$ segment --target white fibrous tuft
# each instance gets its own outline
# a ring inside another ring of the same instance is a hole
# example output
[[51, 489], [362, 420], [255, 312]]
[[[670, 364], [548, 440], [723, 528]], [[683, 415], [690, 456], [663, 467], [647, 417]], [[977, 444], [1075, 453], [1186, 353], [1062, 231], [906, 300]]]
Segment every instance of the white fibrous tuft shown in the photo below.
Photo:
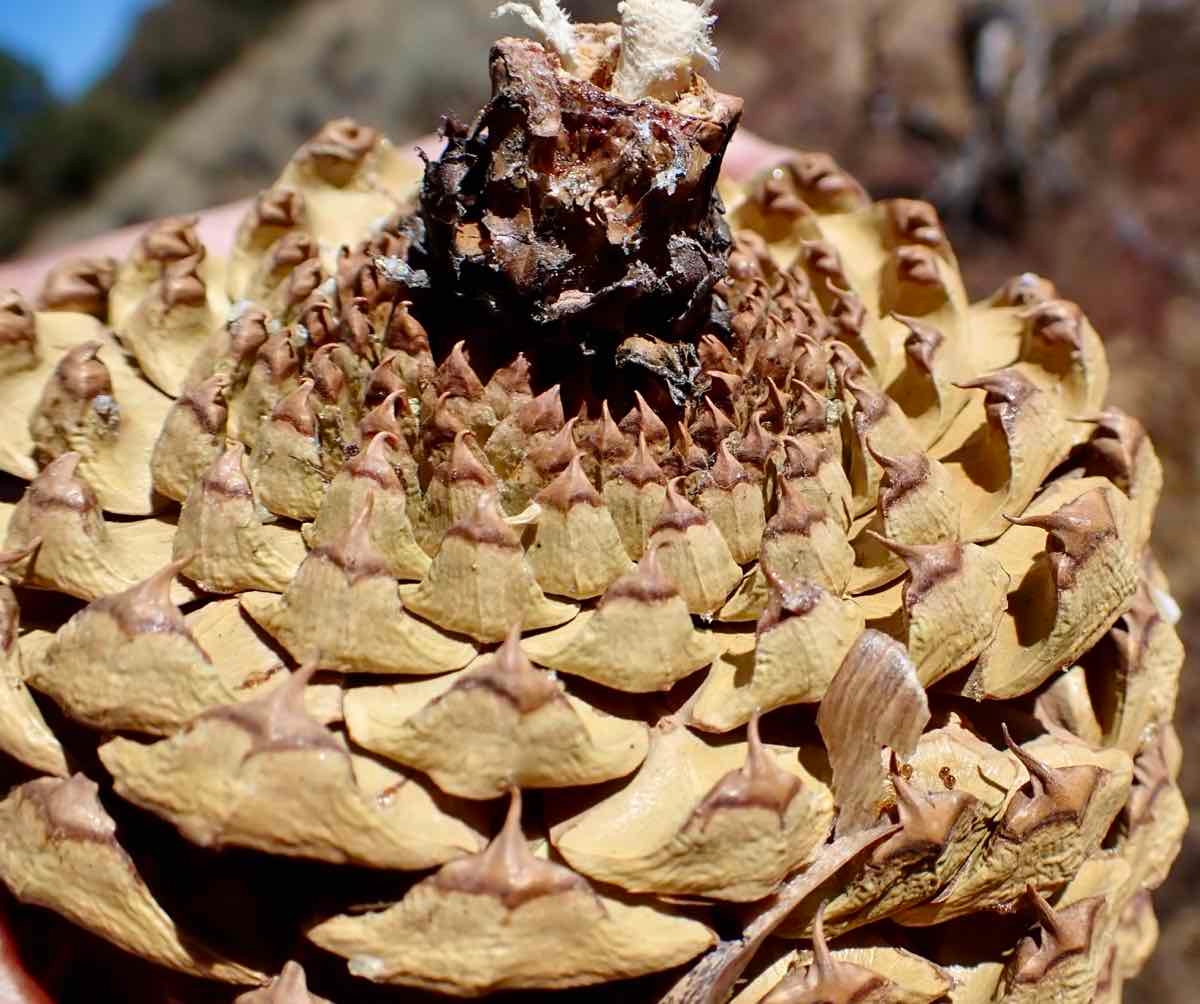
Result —
[[242, 299], [231, 304], [226, 314], [225, 323], [228, 324], [240, 319], [247, 311], [257, 305], [252, 300], [246, 299]]
[[1171, 594], [1161, 588], [1151, 585], [1150, 590], [1153, 601], [1160, 615], [1168, 624], [1174, 625], [1178, 623], [1182, 615], [1181, 607]]
[[621, 54], [612, 89], [617, 96], [627, 101], [636, 101], [646, 97], [671, 101], [689, 86], [693, 70], [703, 63], [715, 69], [719, 66], [718, 52], [712, 40], [712, 31], [717, 19], [711, 12], [713, 0], [695, 3], [690, 0], [623, 0], [618, 7], [622, 20], [622, 41]]
[[386, 966], [382, 959], [376, 956], [354, 956], [349, 960], [348, 968], [352, 975], [372, 980], [379, 979], [386, 970]]
[[505, 2], [493, 13], [494, 18], [510, 14], [521, 18], [529, 28], [540, 34], [545, 42], [557, 52], [567, 70], [573, 70], [575, 62], [575, 32], [568, 15], [559, 7], [558, 0], [538, 0], [538, 11], [534, 9], [533, 4], [521, 2]]

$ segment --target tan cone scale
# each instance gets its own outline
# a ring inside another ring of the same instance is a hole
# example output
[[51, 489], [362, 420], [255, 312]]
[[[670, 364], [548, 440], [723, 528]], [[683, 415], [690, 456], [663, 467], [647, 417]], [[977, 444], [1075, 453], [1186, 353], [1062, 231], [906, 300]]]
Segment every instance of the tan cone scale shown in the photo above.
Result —
[[373, 129], [345, 119], [326, 124], [249, 208], [230, 248], [205, 247], [188, 216], [152, 224], [124, 260], [61, 262], [34, 307], [10, 292], [0, 302], [0, 748], [10, 789], [0, 794], [0, 879], [17, 900], [47, 909], [113, 946], [94, 950], [118, 983], [134, 957], [160, 969], [178, 1003], [341, 1004], [545, 993], [547, 1000], [680, 1004], [1117, 1004], [1157, 940], [1153, 900], [1188, 829], [1173, 718], [1183, 660], [1174, 599], [1148, 545], [1164, 473], [1143, 427], [1106, 401], [1108, 372], [1098, 332], [1046, 279], [1024, 274], [972, 303], [935, 208], [906, 198], [876, 202], [826, 154], [795, 152], [744, 185], [717, 179], [742, 103], [707, 84], [712, 15], [691, 0], [624, 0], [620, 24], [576, 25], [550, 0], [502, 5], [537, 37], [499, 40], [491, 62], [494, 96], [472, 128], [446, 122], [446, 152], [420, 164]]
[[332, 918], [308, 932], [316, 943], [348, 958], [351, 971], [378, 982], [394, 982], [475, 995], [494, 989], [539, 986], [555, 988], [594, 982], [596, 972], [611, 980], [671, 967], [696, 955], [716, 939], [712, 932], [696, 921], [664, 913], [649, 905], [632, 905], [596, 892], [583, 877], [565, 867], [534, 857], [522, 835], [519, 796], [514, 794], [505, 826], [484, 852], [446, 864], [433, 876], [415, 885], [401, 902], [380, 913]]
[[[515, 628], [493, 657], [481, 657], [481, 665], [431, 679], [427, 685], [358, 689], [345, 698], [346, 725], [355, 742], [390, 759], [426, 772], [443, 791], [468, 798], [493, 798], [503, 795], [514, 783], [524, 788], [584, 786], [624, 776], [636, 769], [646, 757], [649, 736], [645, 725], [602, 713], [568, 694], [553, 674], [534, 668], [519, 648], [519, 631]], [[450, 731], [464, 736], [464, 745], [448, 746], [442, 738]]]

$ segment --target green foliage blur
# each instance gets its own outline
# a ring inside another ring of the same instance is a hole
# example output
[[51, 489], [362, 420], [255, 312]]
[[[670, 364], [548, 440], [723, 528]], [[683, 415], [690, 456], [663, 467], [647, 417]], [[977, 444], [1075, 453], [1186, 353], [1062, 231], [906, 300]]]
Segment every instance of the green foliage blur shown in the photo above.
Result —
[[140, 151], [166, 121], [268, 29], [272, 21], [296, 5], [290, 0], [169, 0], [142, 15], [127, 48], [113, 70], [74, 103], [56, 101], [39, 69], [0, 49], [0, 258], [15, 253], [27, 239], [36, 220], [89, 199], [103, 181]]

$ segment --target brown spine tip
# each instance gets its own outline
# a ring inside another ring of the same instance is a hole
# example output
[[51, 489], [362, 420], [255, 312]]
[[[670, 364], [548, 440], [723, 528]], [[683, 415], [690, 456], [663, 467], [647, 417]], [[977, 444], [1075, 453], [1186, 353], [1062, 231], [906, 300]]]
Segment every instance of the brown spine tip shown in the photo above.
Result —
[[918, 603], [934, 588], [940, 583], [961, 571], [963, 556], [962, 545], [957, 541], [952, 540], [931, 544], [905, 544], [868, 530], [868, 534], [890, 551], [903, 560], [910, 572], [910, 579], [905, 588], [905, 604], [910, 608]]
[[526, 841], [521, 826], [522, 801], [520, 789], [513, 787], [505, 821], [500, 832], [482, 853], [450, 861], [430, 881], [443, 891], [493, 897], [501, 901], [509, 911], [540, 897], [575, 891], [591, 891], [584, 878], [566, 868], [534, 857]]
[[820, 211], [829, 212], [836, 211], [843, 212], [864, 207], [869, 204], [869, 199], [861, 185], [840, 167], [829, 154], [822, 152], [801, 152], [793, 155], [775, 170], [786, 172], [805, 203]]
[[672, 580], [663, 571], [658, 556], [658, 545], [652, 543], [648, 547], [633, 572], [618, 579], [608, 588], [600, 602], [600, 606], [623, 599], [649, 604], [668, 601], [680, 595]]
[[391, 452], [400, 446], [400, 439], [393, 432], [377, 432], [370, 437], [366, 447], [346, 463], [345, 470], [350, 477], [367, 479], [378, 485], [386, 491], [403, 492], [403, 486], [389, 458]]
[[1026, 883], [1026, 895], [1038, 917], [1039, 922], [1046, 932], [1056, 939], [1065, 933], [1056, 912], [1032, 884]]
[[[761, 335], [772, 300], [771, 292], [765, 279], [754, 279], [747, 289], [739, 290], [732, 298], [733, 314], [730, 324], [734, 344], [738, 351], [738, 356], [745, 357], [749, 346]], [[735, 362], [731, 371], [735, 371], [742, 367]]]
[[183, 613], [171, 598], [171, 590], [178, 576], [196, 556], [189, 554], [172, 562], [125, 592], [102, 598], [93, 603], [92, 609], [105, 613], [114, 619], [125, 635], [131, 638], [141, 634], [163, 633], [190, 634]]
[[759, 733], [759, 714], [756, 710], [750, 720], [747, 735], [747, 754], [744, 766], [727, 774], [719, 780], [697, 808], [694, 817], [700, 820], [702, 828], [719, 809], [759, 807], [775, 813], [782, 825], [787, 809], [801, 788], [800, 779], [782, 768], [766, 751]]
[[113, 387], [109, 370], [99, 356], [103, 344], [99, 341], [88, 341], [70, 350], [62, 357], [55, 370], [55, 378], [62, 391], [69, 397], [79, 402], [87, 402], [100, 395], [113, 395]]
[[343, 250], [343, 254], [337, 263], [336, 272], [337, 300], [343, 303], [353, 298], [362, 299], [372, 308], [397, 296], [397, 284], [381, 270], [377, 260], [364, 253]]
[[742, 230], [735, 233], [733, 237], [733, 247], [730, 253], [728, 274], [726, 281], [733, 283], [742, 283], [765, 277], [764, 268], [764, 261], [769, 259], [769, 250], [756, 231]]
[[825, 511], [808, 501], [789, 475], [778, 482], [778, 508], [768, 523], [763, 536], [769, 540], [793, 533], [807, 536], [814, 525], [824, 521], [829, 517]]
[[304, 380], [298, 387], [279, 401], [271, 411], [271, 421], [289, 425], [301, 435], [310, 438], [315, 437], [318, 429], [318, 417], [313, 400], [314, 384], [312, 380]]
[[386, 559], [375, 544], [371, 536], [371, 525], [375, 498], [373, 493], [367, 493], [350, 525], [329, 544], [314, 549], [312, 555], [322, 557], [338, 567], [352, 584], [364, 579], [390, 575]]
[[854, 399], [854, 419], [856, 427], [863, 429], [871, 427], [884, 417], [892, 406], [890, 399], [872, 382], [868, 382], [867, 374], [862, 370], [847, 370], [842, 378], [842, 383]]
[[606, 398], [601, 405], [601, 417], [595, 435], [595, 450], [597, 458], [602, 464], [611, 465], [625, 461], [634, 453], [634, 441], [622, 431], [613, 418]]
[[715, 334], [707, 333], [700, 338], [698, 352], [702, 367], [707, 372], [717, 371], [736, 372], [740, 369], [738, 362], [727, 346]]
[[1027, 324], [1027, 331], [1031, 337], [1052, 345], [1061, 345], [1073, 352], [1083, 351], [1083, 313], [1078, 305], [1070, 301], [1059, 299], [1053, 299], [1040, 302], [1030, 307], [1022, 316]]
[[489, 488], [481, 494], [471, 512], [448, 528], [446, 537], [455, 537], [479, 544], [491, 545], [506, 550], [521, 551], [521, 544], [518, 535], [506, 521], [500, 508], [495, 490]]
[[229, 376], [223, 373], [216, 373], [193, 387], [186, 390], [178, 403], [191, 412], [198, 426], [206, 433], [213, 436], [223, 433], [226, 427], [228, 415], [227, 400], [226, 396], [230, 385]]
[[165, 263], [195, 256], [204, 252], [195, 228], [199, 217], [192, 215], [165, 218], [151, 225], [144, 233], [139, 242], [139, 249], [142, 257], [147, 260]]
[[740, 462], [752, 468], [760, 475], [764, 473], [769, 459], [775, 451], [778, 440], [776, 436], [767, 430], [763, 423], [764, 413], [760, 408], [752, 414], [748, 431], [743, 435], [737, 447], [736, 456]]
[[376, 335], [375, 328], [370, 318], [370, 302], [359, 295], [343, 306], [340, 322], [337, 328], [338, 339], [353, 349], [356, 355], [364, 359], [373, 357], [376, 343]]
[[1033, 794], [1017, 793], [1006, 809], [1003, 826], [1019, 838], [1044, 825], [1064, 819], [1076, 822], [1081, 820], [1102, 775], [1101, 769], [1092, 765], [1083, 765], [1064, 768], [1053, 768], [1030, 754], [1012, 739], [1006, 724], [1002, 724], [1002, 730], [1006, 746], [1026, 768], [1032, 778]]
[[773, 378], [768, 378], [767, 385], [767, 408], [763, 415], [770, 415], [775, 429], [781, 432], [786, 428], [792, 399], [791, 395], [782, 390]]
[[204, 256], [200, 253], [189, 257], [169, 262], [166, 266], [162, 284], [162, 296], [164, 304], [169, 308], [181, 307], [197, 307], [204, 306], [206, 302], [206, 284], [198, 271]]
[[716, 370], [706, 372], [712, 383], [710, 391], [711, 396], [725, 407], [732, 409], [737, 401], [741, 399], [741, 390], [745, 382], [745, 378], [735, 373]]
[[784, 465], [783, 470], [784, 480], [816, 477], [820, 469], [830, 458], [827, 449], [809, 439], [788, 436], [783, 438], [784, 452]]
[[1026, 894], [1038, 918], [1042, 930], [1040, 946], [1031, 938], [1026, 938], [1019, 944], [1012, 963], [1015, 981], [1019, 983], [1035, 983], [1045, 978], [1052, 968], [1066, 958], [1089, 951], [1094, 937], [1097, 919], [1105, 904], [1104, 897], [1098, 896], [1080, 900], [1061, 910], [1054, 910], [1032, 885], [1027, 885]]
[[251, 306], [241, 312], [228, 323], [229, 353], [236, 364], [254, 359], [270, 337], [271, 316], [265, 309], [258, 306]]
[[580, 456], [576, 453], [562, 472], [556, 476], [554, 480], [537, 494], [536, 499], [542, 505], [566, 512], [576, 505], [588, 505], [599, 509], [603, 504], [603, 500], [588, 478], [584, 470]]
[[289, 961], [284, 966], [279, 976], [272, 980], [267, 986], [242, 994], [235, 999], [233, 1004], [329, 1004], [322, 998], [317, 998], [309, 993], [305, 972], [302, 966], [293, 961]]
[[628, 482], [636, 487], [641, 488], [649, 484], [667, 485], [666, 474], [655, 459], [644, 434], [639, 433], [636, 447], [633, 457], [619, 468], [616, 476]]
[[796, 400], [798, 407], [790, 422], [790, 430], [795, 433], [814, 432], [822, 432], [830, 427], [829, 411], [830, 400], [812, 388], [806, 381], [796, 381], [792, 385], [798, 392]]
[[1046, 531], [1051, 538], [1047, 550], [1054, 570], [1056, 583], [1061, 590], [1073, 585], [1075, 569], [1106, 541], [1119, 533], [1116, 522], [1103, 490], [1095, 489], [1050, 513], [1026, 517], [1016, 517], [1005, 515], [1005, 519], [1018, 526], [1035, 527]]
[[81, 513], [99, 511], [99, 503], [95, 492], [87, 482], [77, 476], [77, 470], [82, 458], [78, 452], [70, 451], [50, 462], [30, 485], [29, 494], [31, 505], [37, 508], [64, 508]]
[[15, 290], [0, 290], [0, 348], [15, 346], [25, 349], [31, 353], [36, 351], [37, 340], [36, 323], [34, 312], [26, 300]]
[[285, 681], [264, 695], [239, 704], [218, 707], [201, 713], [200, 721], [222, 720], [234, 725], [251, 737], [251, 746], [242, 760], [248, 760], [258, 755], [276, 752], [309, 751], [329, 751], [344, 757], [348, 755], [346, 748], [330, 731], [308, 714], [304, 694], [319, 667], [316, 663], [308, 663], [289, 675]]
[[[878, 992], [892, 985], [884, 977], [867, 968], [835, 959], [829, 949], [824, 930], [824, 917], [826, 905], [822, 900], [813, 922], [813, 963], [802, 975], [798, 972], [789, 975], [763, 999], [762, 1004], [854, 1004], [861, 1001], [884, 999]], [[886, 999], [891, 999], [895, 995], [888, 994]]]
[[364, 396], [364, 403], [372, 408], [395, 394], [407, 395], [407, 384], [396, 366], [402, 353], [394, 351], [384, 356], [371, 372]]
[[825, 281], [817, 285], [832, 289], [846, 289], [849, 285], [844, 270], [840, 254], [834, 244], [824, 240], [804, 240], [801, 246], [801, 253], [805, 268]]
[[[928, 791], [919, 789], [911, 783], [903, 768], [898, 770], [893, 762], [891, 783], [896, 797], [896, 806], [901, 829], [877, 847], [873, 855], [875, 860], [882, 861], [917, 852], [927, 855], [938, 855], [948, 844], [955, 826], [962, 815], [976, 800], [971, 794], [961, 791]], [[940, 776], [949, 776], [949, 768], [943, 767]], [[908, 766], [907, 772], [911, 777], [912, 771]]]
[[836, 974], [836, 963], [831, 954], [824, 931], [824, 916], [827, 902], [822, 901], [818, 907], [813, 924], [813, 933], [812, 938], [814, 962], [820, 985], [833, 981]]
[[1017, 370], [1009, 368], [993, 371], [969, 380], [958, 381], [953, 384], [961, 389], [980, 389], [986, 392], [985, 404], [990, 408], [1005, 405], [1016, 408], [1038, 391], [1036, 386], [1026, 377]]
[[491, 691], [510, 703], [520, 714], [530, 714], [562, 696], [561, 689], [553, 674], [536, 669], [525, 655], [520, 645], [521, 630], [519, 625], [513, 625], [492, 659], [478, 670], [463, 677], [457, 686], [465, 689], [482, 688]]
[[1117, 408], [1111, 406], [1096, 415], [1082, 416], [1077, 420], [1093, 423], [1096, 427], [1087, 446], [1100, 461], [1106, 472], [1119, 481], [1127, 483], [1133, 475], [1138, 454], [1147, 437], [1145, 428], [1140, 421]]
[[395, 436], [398, 442], [405, 442], [399, 415], [402, 412], [408, 415], [409, 409], [405, 391], [401, 388], [390, 393], [364, 416], [359, 425], [359, 431], [362, 439], [368, 439], [379, 433], [389, 433]]
[[484, 393], [484, 386], [470, 364], [465, 349], [465, 342], [460, 341], [455, 344], [447, 357], [435, 373], [435, 387], [439, 395], [447, 393], [453, 396], [474, 400], [480, 399]]
[[331, 184], [339, 187], [348, 183], [366, 157], [374, 148], [379, 140], [379, 135], [374, 129], [361, 125], [353, 119], [345, 117], [327, 122], [315, 136], [302, 147], [299, 153], [300, 158], [310, 163], [321, 178]]
[[1097, 489], [1086, 493], [1075, 500], [1050, 513], [1025, 517], [1006, 516], [1007, 520], [1016, 525], [1042, 529], [1051, 534], [1067, 553], [1077, 555], [1091, 544], [1097, 534], [1104, 536], [1110, 535], [1116, 531], [1116, 523], [1103, 491]]
[[709, 464], [709, 456], [703, 448], [696, 444], [686, 423], [681, 421], [678, 425], [678, 434], [673, 445], [671, 453], [666, 459], [672, 476], [685, 476], [692, 472], [706, 469]]
[[858, 339], [863, 333], [868, 319], [868, 311], [861, 297], [854, 290], [840, 288], [831, 279], [827, 283], [835, 298], [829, 312], [829, 317], [833, 324], [838, 337], [850, 340]]
[[464, 482], [472, 482], [480, 485], [489, 490], [497, 484], [496, 476], [481, 462], [476, 453], [469, 445], [475, 441], [473, 433], [465, 429], [459, 431], [455, 436], [450, 455], [443, 469], [443, 478], [447, 483]]
[[636, 404], [619, 423], [620, 430], [630, 436], [644, 434], [648, 443], [653, 447], [669, 441], [669, 431], [666, 425], [658, 416], [646, 401], [639, 391], [634, 391]]
[[909, 359], [927, 374], [932, 374], [934, 370], [935, 360], [945, 341], [943, 334], [935, 328], [912, 317], [894, 312], [891, 316], [906, 327], [910, 333], [905, 337], [904, 348]]
[[315, 293], [324, 280], [325, 274], [321, 261], [317, 258], [311, 258], [294, 267], [284, 281], [284, 301], [287, 309], [291, 310], [301, 306]]
[[516, 422], [521, 431], [529, 436], [539, 432], [556, 432], [563, 427], [565, 420], [561, 397], [561, 386], [557, 384], [522, 405], [516, 412]]
[[280, 277], [302, 263], [319, 256], [319, 247], [312, 236], [302, 231], [292, 231], [281, 236], [272, 244], [267, 253], [267, 268], [269, 272]]
[[937, 249], [944, 247], [948, 242], [935, 207], [926, 202], [908, 199], [892, 199], [885, 204], [895, 241], [900, 244], [920, 244]]
[[531, 365], [524, 352], [519, 352], [511, 363], [495, 371], [489, 381], [489, 386], [494, 386], [509, 395], [526, 397], [532, 396], [531, 373]]
[[340, 351], [345, 352], [345, 346], [334, 342], [319, 347], [309, 360], [307, 370], [317, 396], [324, 403], [334, 405], [338, 403], [346, 386], [346, 374], [333, 358]]
[[266, 374], [271, 384], [278, 386], [294, 376], [298, 373], [300, 360], [287, 330], [279, 330], [269, 336], [259, 349], [256, 356], [255, 366]]
[[250, 483], [244, 471], [244, 462], [245, 448], [240, 442], [227, 441], [226, 447], [205, 473], [201, 481], [202, 488], [205, 492], [228, 498], [240, 498], [253, 499], [253, 494]]
[[565, 470], [578, 453], [574, 435], [574, 428], [578, 421], [577, 417], [573, 417], [565, 423], [563, 427], [546, 441], [534, 444], [529, 453], [529, 459], [536, 471], [544, 478], [550, 479]]
[[796, 221], [812, 215], [811, 209], [788, 182], [784, 169], [780, 167], [769, 173], [760, 183], [753, 196], [765, 212], [771, 215], [788, 217]]
[[1051, 768], [1027, 752], [1018, 744], [1013, 739], [1006, 723], [1002, 723], [1002, 732], [1006, 746], [1026, 768], [1029, 772], [1042, 786], [1045, 791], [1050, 792], [1058, 783], [1057, 775]]
[[797, 357], [798, 326], [793, 318], [782, 312], [768, 314], [762, 338], [752, 345], [752, 373], [762, 379], [772, 378], [780, 380], [788, 379], [793, 370]]
[[825, 593], [819, 586], [806, 580], [785, 581], [768, 564], [763, 564], [762, 569], [768, 581], [769, 593], [767, 604], [756, 625], [756, 633], [759, 637], [779, 626], [792, 617], [804, 617], [817, 607]]
[[661, 512], [653, 525], [652, 535], [664, 529], [671, 529], [683, 532], [691, 527], [710, 523], [707, 515], [690, 501], [678, 488], [681, 478], [672, 478], [667, 482], [665, 503]]
[[876, 450], [869, 436], [864, 441], [869, 453], [881, 467], [883, 476], [879, 491], [879, 509], [885, 512], [900, 501], [904, 496], [918, 488], [927, 481], [931, 473], [930, 459], [923, 452], [913, 452], [894, 457], [882, 453]]
[[892, 253], [897, 278], [900, 282], [929, 287], [943, 287], [943, 283], [937, 255], [929, 248], [922, 245], [906, 245], [898, 248]]
[[385, 336], [385, 343], [389, 349], [398, 350], [412, 357], [425, 356], [431, 351], [428, 334], [424, 327], [411, 313], [411, 300], [396, 301], [389, 318]]
[[[115, 281], [116, 261], [112, 257], [98, 256], [68, 259], [57, 264], [47, 273], [39, 297], [41, 309], [52, 311], [70, 311], [88, 314], [102, 320], [107, 320], [109, 293]], [[0, 333], [0, 343], [4, 339]]]
[[736, 431], [736, 425], [707, 394], [704, 399], [704, 413], [691, 424], [691, 431], [694, 439], [710, 452], [715, 453], [717, 444], [725, 439]]
[[751, 478], [744, 467], [729, 450], [726, 444], [723, 440], [718, 446], [716, 459], [709, 473], [712, 482], [723, 491], [731, 491], [739, 484], [752, 482]]
[[253, 228], [267, 227], [288, 229], [301, 225], [305, 218], [306, 208], [303, 196], [296, 190], [283, 186], [263, 190], [256, 198], [253, 209]]

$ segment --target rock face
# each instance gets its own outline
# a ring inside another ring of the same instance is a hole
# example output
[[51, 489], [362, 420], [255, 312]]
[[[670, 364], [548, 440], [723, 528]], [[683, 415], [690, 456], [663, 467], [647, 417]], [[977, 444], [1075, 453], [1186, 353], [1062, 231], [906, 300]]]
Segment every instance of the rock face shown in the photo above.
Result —
[[667, 8], [630, 2], [622, 25], [567, 26], [554, 3], [519, 9], [547, 40], [502, 39], [493, 50], [493, 98], [471, 128], [448, 124], [448, 149], [419, 172], [378, 131], [341, 118], [318, 130], [247, 212], [227, 261], [206, 249], [186, 217], [158, 223], [83, 303], [52, 295], [76, 269], [60, 269], [37, 312], [15, 295], [0, 301], [0, 393], [30, 419], [0, 428], [0, 466], [21, 485], [0, 508], [1, 749], [14, 776], [0, 807], [0, 878], [13, 896], [99, 938], [92, 993], [183, 1000], [389, 1000], [546, 993], [689, 1004], [770, 1001], [1117, 1001], [1156, 941], [1150, 893], [1162, 883], [1187, 827], [1172, 720], [1183, 658], [1173, 597], [1148, 545], [1164, 473], [1143, 426], [1110, 403], [1105, 348], [1080, 307], [1028, 272], [972, 302], [937, 210], [909, 198], [877, 201], [828, 154], [794, 152], [742, 186], [717, 175], [740, 108], [700, 79], [708, 9], [673, 0], [685, 26], [669, 45], [640, 32]]

